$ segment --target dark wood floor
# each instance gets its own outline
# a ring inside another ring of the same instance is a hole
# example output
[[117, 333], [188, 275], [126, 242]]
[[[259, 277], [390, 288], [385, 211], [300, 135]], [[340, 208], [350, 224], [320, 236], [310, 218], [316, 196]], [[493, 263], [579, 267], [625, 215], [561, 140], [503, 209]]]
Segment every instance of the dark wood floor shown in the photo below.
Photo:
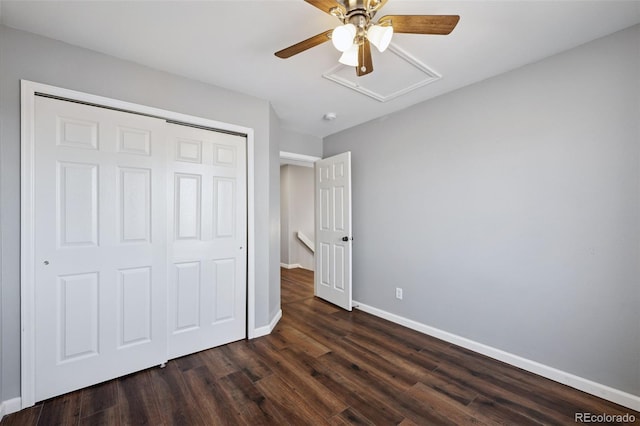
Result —
[[122, 424], [177, 425], [257, 425], [262, 424], [293, 425], [400, 424], [404, 425], [529, 424], [574, 424], [574, 413], [615, 414], [633, 413], [640, 425], [640, 413], [622, 407], [358, 311], [345, 312], [313, 297], [313, 273], [299, 269], [282, 271], [282, 296], [283, 318], [271, 335], [249, 341], [241, 341], [171, 361], [164, 369], [154, 368], [42, 402], [36, 406], [5, 417], [0, 425], [115, 425]]

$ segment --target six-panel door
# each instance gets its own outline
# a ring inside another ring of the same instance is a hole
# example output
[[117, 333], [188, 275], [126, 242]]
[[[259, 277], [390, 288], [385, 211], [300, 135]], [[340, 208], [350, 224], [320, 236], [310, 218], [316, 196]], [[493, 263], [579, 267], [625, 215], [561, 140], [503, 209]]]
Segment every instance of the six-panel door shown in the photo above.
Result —
[[352, 260], [351, 183], [351, 162], [350, 151], [317, 161], [315, 165], [316, 239], [316, 254], [315, 258], [316, 268], [314, 288], [315, 295], [347, 310], [352, 311], [352, 277], [351, 272]]
[[173, 206], [169, 213], [169, 332], [169, 358], [174, 358], [245, 337], [246, 321], [246, 169], [245, 154], [246, 146], [244, 137], [177, 125], [169, 125], [168, 140], [170, 151], [168, 197]]

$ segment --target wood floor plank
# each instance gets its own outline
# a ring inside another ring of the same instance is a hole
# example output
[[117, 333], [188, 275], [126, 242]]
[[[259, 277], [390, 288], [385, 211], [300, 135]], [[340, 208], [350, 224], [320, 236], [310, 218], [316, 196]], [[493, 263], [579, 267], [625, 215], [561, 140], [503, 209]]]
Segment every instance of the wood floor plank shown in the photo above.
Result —
[[[532, 426], [544, 424], [536, 421], [514, 411], [494, 400], [483, 396], [480, 396], [469, 405], [469, 408], [476, 418], [482, 419], [489, 424], [513, 425]], [[556, 424], [558, 423], [552, 422], [547, 424]]]
[[433, 337], [425, 335], [417, 331], [403, 327], [399, 327], [395, 324], [388, 321], [365, 312], [356, 310], [352, 313], [345, 311], [336, 312], [335, 316], [349, 319], [352, 323], [365, 326], [367, 330], [372, 331], [388, 339], [399, 342], [405, 346], [417, 350], [427, 347], [434, 349], [445, 349], [449, 347], [449, 343]]
[[388, 353], [383, 350], [376, 350], [376, 352], [370, 352], [358, 344], [347, 338], [343, 338], [340, 342], [339, 348], [333, 351], [335, 353], [355, 363], [366, 366], [369, 371], [383, 382], [400, 391], [406, 390], [417, 382], [423, 373], [426, 375], [427, 371], [414, 366], [408, 366], [401, 358]]
[[369, 421], [375, 424], [397, 424], [403, 420], [403, 416], [384, 401], [379, 400], [366, 389], [360, 388], [352, 379], [350, 375], [342, 375], [334, 369], [323, 364], [318, 359], [311, 360], [313, 377], [320, 382], [337, 397], [356, 410], [365, 418]]
[[566, 415], [567, 419], [573, 418], [575, 412], [587, 411], [594, 413], [605, 413], [623, 415], [628, 412], [626, 408], [594, 396], [576, 390], [538, 375], [530, 374], [518, 368], [459, 347], [452, 346], [447, 352], [456, 353], [458, 357], [466, 357], [468, 363], [473, 363], [494, 377], [500, 378], [505, 383], [512, 383], [519, 387], [519, 394], [525, 394], [534, 399], [537, 403], [557, 412]]
[[80, 414], [81, 418], [89, 417], [95, 414], [114, 407], [117, 405], [117, 393], [118, 389], [116, 380], [102, 383], [86, 388], [81, 391], [81, 409]]
[[196, 368], [188, 370], [184, 375], [185, 381], [192, 393], [199, 406], [200, 414], [207, 424], [216, 426], [220, 425], [229, 426], [235, 426], [244, 424], [241, 418], [239, 410], [223, 389], [217, 377], [211, 372], [207, 366], [201, 366]]
[[[341, 309], [316, 297], [312, 297], [289, 305], [291, 310], [298, 312], [302, 316], [333, 315], [341, 312]], [[339, 317], [335, 318], [339, 320]]]
[[344, 345], [340, 347], [350, 350], [353, 353], [357, 353], [361, 359], [370, 359], [373, 364], [376, 359], [380, 359], [383, 363], [380, 367], [386, 370], [398, 380], [402, 379], [411, 387], [416, 381], [425, 380], [430, 377], [429, 372], [437, 368], [438, 364], [426, 358], [419, 352], [413, 352], [405, 353], [393, 349], [393, 347], [383, 345], [379, 345], [366, 339], [358, 338], [349, 336], [343, 339]]
[[242, 371], [238, 371], [220, 379], [221, 387], [229, 396], [245, 424], [254, 425], [285, 424], [285, 420], [277, 409], [260, 391], [255, 385]]
[[81, 402], [81, 397], [82, 391], [77, 391], [63, 395], [60, 397], [46, 400], [43, 405], [38, 422], [39, 425], [73, 425], [78, 424], [80, 418]]
[[221, 348], [222, 353], [231, 361], [253, 381], [255, 382], [263, 378], [271, 376], [273, 373], [270, 368], [257, 357], [256, 358], [253, 343], [254, 342], [243, 340], [225, 346]]
[[206, 359], [203, 360], [202, 353], [196, 353], [192, 354], [171, 360], [171, 362], [175, 363], [179, 369], [183, 372], [200, 367], [206, 364]]
[[361, 366], [337, 355], [332, 352], [320, 358], [326, 365], [342, 375], [347, 375], [354, 383], [358, 388], [367, 389], [369, 393], [379, 401], [385, 401], [404, 417], [408, 418], [414, 421], [419, 420], [434, 424], [455, 425], [456, 423], [440, 417], [429, 404], [413, 399], [406, 398], [402, 392], [387, 383], [380, 385], [379, 377], [377, 377], [368, 370], [369, 366]]
[[92, 414], [86, 417], [81, 418], [78, 424], [80, 426], [118, 426], [122, 425], [119, 410], [117, 406], [113, 406]]
[[287, 290], [281, 292], [281, 304], [287, 304], [301, 301], [313, 296], [309, 294], [308, 287], [303, 283], [299, 283], [292, 280], [288, 280], [284, 279], [282, 284], [287, 284]]
[[33, 426], [37, 425], [41, 412], [44, 403], [40, 403], [34, 406], [8, 415], [4, 417], [0, 423], [3, 426]]
[[640, 425], [640, 413], [412, 330], [360, 311], [347, 312], [313, 296], [313, 272], [295, 269], [281, 271], [283, 316], [271, 334], [256, 339], [239, 341], [170, 361], [165, 369], [153, 368], [43, 402], [2, 419], [0, 426], [73, 425], [232, 425], [393, 425], [412, 426], [452, 424], [561, 425], [575, 424], [575, 412], [616, 415], [628, 413], [636, 418], [636, 425]]
[[330, 349], [311, 336], [300, 331], [293, 327], [278, 325], [271, 334], [281, 336], [282, 341], [287, 343], [284, 347], [294, 347], [314, 357], [320, 356], [331, 351]]
[[144, 425], [160, 425], [165, 424], [158, 405], [157, 394], [153, 392], [149, 369], [141, 372], [129, 375], [118, 379], [118, 404], [121, 424]]
[[511, 418], [518, 419], [522, 417], [522, 421], [529, 423], [556, 424], [565, 418], [556, 412], [548, 410], [539, 411], [529, 397], [524, 397], [506, 390], [495, 383], [495, 379], [478, 369], [457, 366], [444, 362], [432, 373], [447, 381], [451, 381], [464, 388], [470, 389], [480, 394], [470, 403], [483, 413], [486, 409], [495, 410], [497, 417], [506, 421]]
[[398, 426], [419, 426], [421, 425], [417, 424], [411, 420], [409, 419], [404, 419], [400, 424], [399, 422]]
[[[455, 362], [456, 357], [461, 360], [457, 365], [474, 365], [474, 378], [484, 381], [486, 389], [499, 389], [509, 396], [510, 401], [521, 403], [530, 412], [529, 416], [544, 421], [550, 421], [567, 422], [573, 420], [575, 412], [606, 412], [610, 414], [623, 414], [629, 411], [612, 403], [598, 404], [606, 401], [590, 396], [582, 395], [576, 390], [536, 375], [529, 374], [520, 369], [472, 352], [462, 348], [451, 347], [449, 352], [455, 353], [453, 357], [449, 357], [447, 362]], [[539, 411], [539, 407], [545, 407], [544, 414], [532, 414]]]
[[323, 425], [328, 424], [324, 416], [317, 412], [308, 401], [308, 398], [300, 394], [277, 375], [271, 375], [260, 380], [255, 384], [262, 393], [266, 397], [274, 404], [285, 419], [286, 424], [296, 425], [301, 424]]
[[287, 349], [279, 351], [269, 345], [268, 340], [262, 340], [256, 343], [256, 352], [267, 365], [275, 372], [290, 386], [300, 393], [305, 395], [310, 402], [312, 402], [314, 410], [321, 413], [326, 419], [344, 410], [347, 406], [320, 382], [302, 368], [297, 361], [291, 357], [286, 357], [282, 354], [287, 354], [291, 352]]
[[341, 331], [337, 333], [328, 328], [316, 323], [320, 320], [317, 318], [307, 318], [307, 319], [287, 317], [283, 316], [280, 325], [294, 328], [306, 334], [313, 336], [315, 340], [324, 345], [333, 348], [336, 341], [345, 336]]
[[432, 371], [427, 374], [428, 375], [420, 377], [420, 384], [429, 387], [442, 395], [463, 405], [469, 405], [478, 395], [477, 391], [472, 388], [460, 385], [454, 381], [444, 379]]
[[437, 354], [423, 352], [424, 348], [418, 348], [407, 345], [400, 339], [398, 339], [379, 334], [374, 331], [367, 328], [363, 328], [357, 332], [351, 333], [347, 338], [370, 350], [374, 348], [383, 350], [391, 356], [404, 358], [398, 362], [420, 365], [423, 369], [430, 370], [434, 370], [441, 361], [441, 357]]
[[175, 362], [170, 362], [163, 368], [155, 368], [150, 370], [150, 379], [154, 392], [157, 396], [160, 411], [165, 422], [169, 425], [205, 425], [206, 423], [199, 413], [197, 405], [190, 390], [184, 380], [182, 373]]
[[367, 425], [374, 426], [375, 424], [368, 419], [353, 408], [349, 407], [347, 409], [335, 416], [330, 419], [330, 424], [336, 426], [361, 425]]
[[[486, 423], [480, 420], [473, 415], [466, 405], [460, 403], [456, 400], [448, 397], [447, 395], [436, 390], [421, 383], [418, 383], [403, 394], [411, 398], [420, 403], [429, 405], [429, 411], [435, 413], [435, 415], [447, 421], [452, 421], [459, 425], [485, 425]], [[421, 419], [412, 418], [415, 421], [421, 421]]]
[[[210, 349], [196, 354], [198, 358], [201, 362], [201, 366], [207, 366], [210, 371], [218, 378], [220, 378], [232, 373], [239, 371], [241, 367], [228, 358], [222, 348], [221, 346], [216, 348]], [[189, 357], [195, 356], [193, 354]]]

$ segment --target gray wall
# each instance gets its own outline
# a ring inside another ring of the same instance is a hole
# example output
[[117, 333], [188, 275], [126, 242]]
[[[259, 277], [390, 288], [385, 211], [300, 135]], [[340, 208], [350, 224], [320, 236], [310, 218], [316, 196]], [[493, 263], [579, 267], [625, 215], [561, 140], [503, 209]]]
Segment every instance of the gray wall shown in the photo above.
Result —
[[193, 115], [253, 128], [255, 132], [255, 196], [256, 218], [256, 326], [266, 326], [279, 308], [279, 233], [272, 232], [279, 221], [279, 146], [272, 133], [277, 133], [278, 124], [268, 102], [213, 86], [161, 72], [132, 63], [0, 25], [0, 177], [1, 287], [1, 339], [2, 372], [1, 401], [20, 396], [19, 240], [20, 216], [19, 206], [20, 196], [19, 177], [20, 150], [19, 79], [25, 79]]
[[281, 129], [279, 144], [280, 144], [280, 151], [295, 153], [318, 157], [322, 157], [323, 147], [323, 142], [322, 138], [310, 135], [303, 134], [289, 129]]
[[297, 232], [300, 231], [313, 241], [315, 232], [314, 225], [314, 207], [315, 203], [314, 196], [314, 168], [292, 165], [283, 165], [281, 169], [281, 224], [282, 228], [281, 237], [281, 263], [292, 265], [299, 265], [304, 269], [314, 270], [314, 254], [297, 237]]
[[[353, 153], [353, 292], [357, 301], [636, 395], [640, 395], [640, 42], [640, 25], [547, 59], [423, 103], [388, 117], [327, 137], [324, 141], [325, 157], [349, 150]], [[395, 286], [404, 287], [404, 301], [393, 299]]]
[[[282, 137], [282, 130], [280, 126], [279, 120], [272, 107], [269, 108], [270, 128], [269, 161], [269, 180], [268, 184], [269, 196], [269, 210], [268, 221], [269, 237], [268, 241], [269, 276], [269, 281], [271, 284], [268, 288], [269, 290], [268, 299], [256, 299], [256, 305], [262, 300], [269, 300], [269, 319], [274, 318], [280, 309], [280, 155], [279, 142]], [[262, 211], [256, 205], [256, 217]], [[258, 190], [256, 187], [256, 194]]]
[[289, 183], [289, 168], [285, 165], [280, 167], [280, 242], [280, 263], [289, 264], [289, 246], [288, 242], [289, 228], [289, 208], [288, 210], [290, 194]]

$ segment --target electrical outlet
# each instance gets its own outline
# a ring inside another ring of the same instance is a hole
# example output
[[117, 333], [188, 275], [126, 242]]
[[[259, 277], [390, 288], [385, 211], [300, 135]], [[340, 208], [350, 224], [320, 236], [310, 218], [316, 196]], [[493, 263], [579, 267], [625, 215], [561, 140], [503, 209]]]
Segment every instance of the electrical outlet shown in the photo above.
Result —
[[396, 292], [395, 297], [396, 295], [396, 299], [402, 300], [403, 298], [403, 289], [401, 288], [396, 288], [395, 290]]

